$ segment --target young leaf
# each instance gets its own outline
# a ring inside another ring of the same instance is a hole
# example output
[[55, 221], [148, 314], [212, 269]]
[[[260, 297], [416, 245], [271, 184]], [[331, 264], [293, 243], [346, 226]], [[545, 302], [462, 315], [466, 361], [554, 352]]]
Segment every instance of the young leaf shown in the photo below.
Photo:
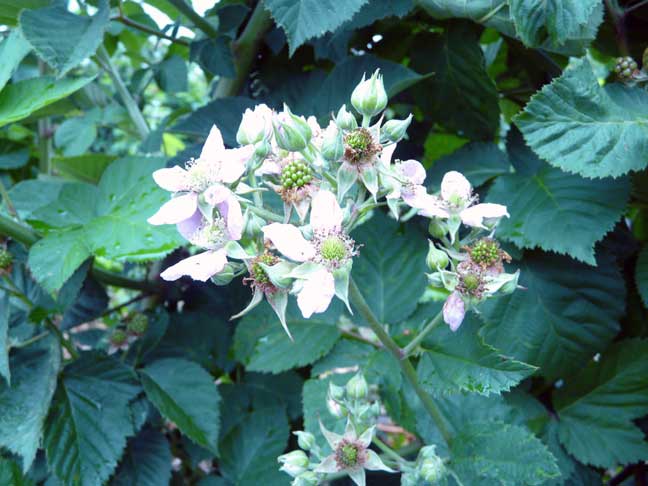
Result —
[[172, 454], [166, 437], [158, 431], [150, 429], [144, 429], [137, 436], [130, 440], [126, 451], [118, 469], [110, 484], [112, 486], [168, 486], [171, 479]]
[[50, 468], [65, 485], [92, 486], [103, 483], [113, 472], [125, 446], [127, 437], [134, 433], [128, 404], [140, 391], [132, 370], [113, 358], [94, 353], [86, 353], [78, 360], [73, 362], [64, 369], [46, 426], [44, 444]]
[[576, 376], [555, 392], [554, 406], [558, 416], [558, 432], [560, 440], [569, 452], [582, 462], [599, 467], [608, 468], [640, 460], [648, 456], [648, 445], [641, 430], [631, 421], [648, 413], [648, 340], [635, 340], [618, 341], [603, 353], [603, 358], [598, 362], [592, 361]]
[[10, 363], [12, 371], [12, 382], [10, 387], [0, 379], [0, 446], [22, 457], [23, 470], [27, 471], [34, 460], [41, 441], [43, 425], [56, 387], [56, 381], [61, 361], [59, 344], [52, 335], [28, 347], [12, 352]]
[[648, 163], [648, 93], [643, 89], [615, 84], [601, 87], [588, 60], [580, 58], [558, 78], [534, 95], [521, 114], [515, 118], [515, 122], [522, 132], [527, 143], [539, 156], [553, 165], [569, 172], [578, 173], [586, 177], [616, 177], [632, 170], [642, 170]]
[[181, 359], [169, 358], [156, 361], [141, 370], [140, 374], [144, 388], [149, 399], [167, 419], [175, 423], [179, 429], [196, 443], [209, 449], [216, 453], [218, 449], [218, 438], [220, 422], [220, 395], [212, 377], [205, 370], [195, 363]]

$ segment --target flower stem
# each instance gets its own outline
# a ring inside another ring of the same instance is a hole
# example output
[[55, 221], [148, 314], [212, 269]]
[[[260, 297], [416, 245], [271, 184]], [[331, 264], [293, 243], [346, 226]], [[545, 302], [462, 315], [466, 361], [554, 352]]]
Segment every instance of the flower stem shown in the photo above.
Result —
[[451, 436], [441, 412], [427, 392], [420, 386], [415, 370], [410, 360], [403, 355], [403, 351], [385, 330], [378, 320], [362, 295], [353, 278], [350, 279], [349, 294], [352, 301], [358, 310], [368, 322], [371, 328], [383, 344], [398, 360], [405, 378], [409, 381], [415, 392], [421, 401], [424, 407], [435, 423], [445, 441], [449, 444], [451, 440]]
[[50, 331], [45, 331], [30, 338], [24, 341], [11, 345], [11, 348], [23, 348], [28, 346], [44, 338], [50, 334]]
[[423, 329], [408, 345], [403, 348], [403, 353], [405, 357], [408, 357], [419, 345], [428, 334], [440, 324], [443, 320], [443, 313], [441, 310], [433, 319], [429, 321]]
[[282, 223], [284, 219], [282, 216], [278, 215], [271, 211], [251, 205], [246, 208], [261, 217], [271, 221]]
[[407, 461], [392, 449], [380, 439], [375, 435], [372, 442], [387, 456], [393, 459], [399, 464]]

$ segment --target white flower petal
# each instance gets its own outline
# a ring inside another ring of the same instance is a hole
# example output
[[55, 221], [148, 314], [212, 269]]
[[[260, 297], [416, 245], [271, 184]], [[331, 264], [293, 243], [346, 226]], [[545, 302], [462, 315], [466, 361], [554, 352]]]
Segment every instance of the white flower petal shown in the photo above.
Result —
[[332, 450], [336, 449], [339, 443], [343, 437], [338, 434], [328, 430], [323, 424], [320, 419], [319, 423], [321, 432], [327, 441]]
[[503, 217], [509, 217], [506, 206], [490, 203], [481, 203], [463, 210], [460, 214], [463, 223], [469, 226], [476, 227], [485, 228], [483, 223], [485, 219], [497, 219]]
[[183, 191], [188, 189], [187, 184], [187, 171], [178, 165], [170, 168], [165, 168], [154, 171], [152, 175], [154, 180], [159, 187], [168, 191], [175, 192]]
[[379, 456], [372, 450], [367, 449], [366, 453], [367, 455], [367, 459], [364, 465], [365, 469], [374, 471], [381, 470], [388, 472], [397, 472], [385, 465]]
[[219, 180], [225, 183], [232, 183], [238, 180], [245, 172], [247, 161], [253, 156], [255, 146], [251, 145], [239, 148], [226, 150], [224, 151], [223, 160], [220, 161]]
[[426, 177], [426, 173], [425, 169], [421, 163], [415, 160], [411, 159], [402, 162], [397, 165], [397, 169], [406, 180], [411, 184], [418, 185], [422, 185], [424, 182]]
[[310, 259], [315, 256], [315, 250], [312, 244], [304, 238], [300, 230], [296, 227], [289, 224], [273, 223], [263, 227], [262, 230], [266, 239], [270, 240], [279, 251], [291, 260], [302, 262]]
[[184, 220], [177, 224], [177, 228], [180, 234], [187, 240], [191, 242], [193, 237], [196, 232], [205, 222], [205, 220], [200, 210], [196, 210], [193, 215], [189, 218]]
[[472, 188], [469, 181], [460, 173], [456, 171], [449, 171], [443, 177], [441, 185], [441, 196], [444, 201], [449, 201], [452, 197], [457, 197], [464, 201], [468, 201], [470, 199], [472, 192]]
[[443, 305], [443, 312], [444, 320], [449, 326], [454, 333], [459, 328], [465, 316], [465, 305], [459, 293], [455, 291], [450, 294]]
[[256, 171], [255, 173], [257, 176], [270, 175], [279, 175], [281, 172], [281, 168], [280, 164], [276, 161], [268, 159], [266, 159]]
[[338, 472], [337, 461], [335, 460], [335, 456], [332, 454], [325, 458], [314, 470], [314, 472], [319, 473], [334, 473]]
[[179, 196], [173, 198], [166, 203], [152, 216], [148, 220], [149, 224], [155, 225], [172, 224], [177, 224], [193, 216], [198, 206], [197, 194], [192, 193]]
[[357, 486], [366, 486], [366, 474], [364, 468], [358, 468], [360, 469], [346, 470], [347, 473], [353, 481]]
[[214, 275], [222, 271], [227, 262], [225, 249], [204, 252], [185, 259], [170, 267], [160, 274], [164, 280], [170, 281], [174, 281], [184, 276], [188, 276], [195, 280], [202, 281], [206, 281]]
[[335, 293], [335, 284], [333, 275], [327, 269], [322, 269], [313, 273], [304, 281], [301, 289], [297, 297], [297, 303], [302, 313], [303, 317], [308, 319], [315, 313], [321, 313], [326, 311]]
[[365, 448], [368, 448], [371, 443], [372, 442], [375, 429], [375, 426], [372, 426], [362, 433], [358, 440]]
[[221, 159], [225, 148], [222, 136], [220, 131], [216, 125], [213, 125], [207, 138], [204, 144], [199, 158], [210, 161], [217, 161]]
[[334, 194], [329, 191], [323, 190], [316, 194], [312, 201], [312, 207], [310, 219], [311, 226], [315, 231], [319, 230], [326, 231], [334, 229], [340, 229], [342, 225], [343, 214], [341, 209]]
[[398, 145], [394, 143], [384, 147], [380, 155], [379, 162], [384, 168], [388, 168], [390, 166], [392, 157], [395, 150]]

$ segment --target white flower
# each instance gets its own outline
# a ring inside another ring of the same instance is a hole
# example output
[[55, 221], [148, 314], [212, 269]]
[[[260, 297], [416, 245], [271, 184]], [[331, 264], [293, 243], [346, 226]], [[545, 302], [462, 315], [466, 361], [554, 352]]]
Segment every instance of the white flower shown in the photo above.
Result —
[[254, 110], [246, 109], [243, 115], [236, 137], [239, 144], [246, 145], [255, 144], [265, 139], [269, 139], [272, 134], [272, 110], [265, 104], [256, 105]]
[[454, 291], [447, 298], [443, 306], [443, 316], [445, 321], [453, 332], [457, 331], [462, 323], [465, 316], [465, 305], [459, 292]]

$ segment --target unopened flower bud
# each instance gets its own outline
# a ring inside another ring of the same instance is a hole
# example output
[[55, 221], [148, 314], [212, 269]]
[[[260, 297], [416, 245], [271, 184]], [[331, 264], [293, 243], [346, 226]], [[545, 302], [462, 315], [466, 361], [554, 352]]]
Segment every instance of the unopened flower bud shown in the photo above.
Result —
[[423, 479], [433, 484], [439, 481], [444, 477], [446, 473], [446, 469], [442, 459], [437, 456], [434, 458], [426, 459], [421, 463], [420, 473]]
[[120, 329], [115, 329], [112, 333], [110, 340], [111, 344], [115, 346], [120, 346], [127, 342], [128, 337], [126, 332], [124, 330]]
[[296, 477], [307, 471], [310, 463], [308, 456], [301, 450], [295, 450], [277, 457], [278, 462], [282, 463], [280, 470], [285, 472], [291, 476]]
[[457, 291], [453, 291], [447, 298], [443, 306], [443, 312], [444, 320], [449, 326], [454, 333], [459, 328], [465, 316], [465, 305], [460, 295]]
[[437, 248], [433, 242], [429, 239], [429, 248], [426, 260], [427, 265], [430, 270], [442, 270], [446, 268], [449, 262], [448, 255], [443, 251]]
[[421, 483], [420, 478], [418, 471], [410, 471], [405, 473], [401, 477], [401, 481], [400, 486], [420, 486]]
[[[255, 155], [258, 160], [261, 160], [265, 159], [272, 149], [272, 147], [269, 140], [264, 139], [255, 144]], [[254, 158], [249, 159], [254, 161]]]
[[330, 398], [336, 401], [340, 401], [344, 399], [345, 393], [345, 389], [332, 383], [329, 383], [329, 385], [328, 394]]
[[336, 124], [341, 130], [345, 130], [350, 131], [355, 130], [358, 126], [355, 116], [346, 109], [346, 105], [342, 105], [342, 106], [338, 112], [335, 120]]
[[439, 288], [443, 288], [445, 285], [441, 272], [433, 272], [435, 273], [427, 274], [429, 286], [430, 285], [433, 287]]
[[303, 431], [296, 431], [292, 433], [298, 437], [298, 444], [301, 449], [308, 451], [312, 448], [315, 443], [315, 437], [310, 433]]
[[435, 238], [440, 239], [446, 235], [448, 230], [446, 225], [440, 221], [432, 220], [428, 227], [428, 233]]
[[137, 335], [141, 335], [145, 333], [148, 327], [149, 322], [148, 318], [145, 314], [141, 313], [136, 313], [131, 316], [130, 320], [127, 325], [127, 329], [129, 333]]
[[397, 142], [403, 139], [412, 120], [413, 116], [411, 113], [407, 118], [403, 120], [398, 120], [394, 119], [386, 122], [381, 129], [385, 139], [392, 142]]
[[351, 96], [351, 101], [355, 109], [364, 116], [371, 117], [383, 111], [387, 105], [388, 99], [387, 94], [384, 87], [383, 78], [378, 69], [367, 81], [364, 75], [361, 82], [355, 88]]
[[368, 392], [368, 386], [366, 381], [364, 377], [361, 373], [358, 373], [348, 381], [346, 385], [346, 392], [349, 397], [353, 399], [363, 399], [367, 396]]
[[236, 272], [234, 267], [231, 263], [227, 263], [223, 269], [218, 273], [211, 277], [211, 280], [215, 285], [222, 286], [228, 285], [232, 281], [234, 277]]
[[326, 401], [327, 408], [329, 412], [332, 416], [337, 418], [341, 418], [347, 415], [348, 411], [345, 406], [334, 400], [330, 398]]
[[291, 484], [291, 486], [317, 486], [319, 482], [318, 476], [315, 472], [311, 471], [306, 471], [295, 478]]
[[321, 148], [321, 153], [324, 159], [330, 162], [336, 162], [343, 156], [345, 148], [342, 133], [332, 122], [326, 130], [325, 130]]
[[312, 135], [311, 129], [305, 118], [293, 114], [287, 105], [284, 105], [284, 111], [280, 113], [273, 118], [273, 125], [276, 142], [279, 147], [291, 152], [298, 152], [303, 150], [307, 147]]
[[271, 130], [271, 121], [272, 111], [264, 104], [255, 106], [254, 110], [246, 109], [242, 117], [242, 120], [236, 135], [237, 142], [242, 145], [256, 144], [264, 139], [270, 138]]
[[9, 251], [5, 249], [0, 247], [0, 270], [5, 270], [10, 268], [13, 262], [13, 256]]

